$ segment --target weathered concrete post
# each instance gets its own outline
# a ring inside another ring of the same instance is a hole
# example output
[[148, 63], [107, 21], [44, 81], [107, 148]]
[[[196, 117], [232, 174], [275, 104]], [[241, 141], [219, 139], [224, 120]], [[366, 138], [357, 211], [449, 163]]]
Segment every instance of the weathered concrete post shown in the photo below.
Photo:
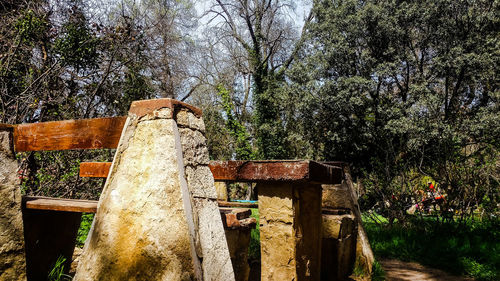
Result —
[[0, 280], [26, 280], [26, 273], [25, 269], [26, 265], [24, 248], [23, 225], [21, 207], [21, 193], [19, 187], [19, 181], [17, 173], [18, 168], [13, 149], [13, 127], [9, 125], [0, 124]]
[[259, 193], [258, 197], [259, 203], [260, 229], [261, 253], [261, 280], [320, 280], [321, 234], [321, 185], [310, 183], [264, 182], [257, 185]]
[[209, 159], [204, 136], [204, 125], [199, 109], [177, 101], [168, 99], [133, 102], [106, 183], [99, 202], [98, 209], [90, 235], [86, 243], [74, 280], [235, 280], [220, 215], [217, 204], [213, 178], [208, 166]]

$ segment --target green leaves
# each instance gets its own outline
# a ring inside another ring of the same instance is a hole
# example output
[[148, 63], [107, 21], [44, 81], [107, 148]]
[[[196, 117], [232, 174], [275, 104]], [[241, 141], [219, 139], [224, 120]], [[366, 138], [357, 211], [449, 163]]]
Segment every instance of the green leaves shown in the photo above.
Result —
[[41, 41], [43, 35], [46, 31], [48, 25], [45, 17], [41, 17], [36, 15], [34, 11], [30, 9], [30, 10], [25, 11], [24, 15], [23, 15], [16, 21], [15, 26], [21, 43], [27, 44], [33, 46], [35, 42]]
[[226, 126], [231, 136], [234, 140], [234, 147], [236, 155], [236, 159], [241, 160], [250, 160], [255, 158], [254, 153], [250, 143], [250, 138], [247, 132], [245, 127], [237, 120], [233, 114], [234, 109], [233, 106], [233, 102], [229, 93], [229, 92], [223, 85], [219, 84], [217, 87], [218, 94], [221, 96], [222, 100], [223, 109], [226, 116]]
[[89, 68], [91, 69], [97, 67], [98, 59], [97, 49], [100, 41], [90, 30], [85, 21], [79, 21], [75, 22], [68, 22], [63, 27], [63, 31], [59, 38], [56, 39], [54, 46], [54, 50], [59, 56], [62, 64], [72, 66], [79, 70]]

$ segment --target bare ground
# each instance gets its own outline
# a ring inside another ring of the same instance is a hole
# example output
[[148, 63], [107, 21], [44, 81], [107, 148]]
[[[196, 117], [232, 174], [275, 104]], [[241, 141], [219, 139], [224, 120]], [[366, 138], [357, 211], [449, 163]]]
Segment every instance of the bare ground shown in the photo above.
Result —
[[391, 281], [421, 281], [419, 280], [432, 281], [436, 280], [443, 281], [472, 281], [475, 279], [458, 276], [455, 276], [441, 270], [426, 267], [417, 263], [413, 262], [405, 262], [397, 260], [391, 259], [385, 260], [379, 260], [379, 261], [386, 273], [386, 280]]

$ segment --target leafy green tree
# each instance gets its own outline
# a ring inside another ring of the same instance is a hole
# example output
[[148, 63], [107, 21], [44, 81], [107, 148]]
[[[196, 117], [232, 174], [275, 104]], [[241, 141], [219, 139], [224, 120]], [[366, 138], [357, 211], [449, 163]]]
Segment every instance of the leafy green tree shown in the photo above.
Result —
[[[463, 210], [463, 206], [479, 206], [486, 194], [496, 193], [498, 189], [498, 173], [494, 168], [498, 163], [500, 127], [499, 108], [499, 68], [500, 62], [499, 1], [466, 1], [436, 0], [430, 1], [374, 1], [337, 0], [333, 1], [314, 1], [313, 12], [314, 18], [307, 28], [307, 38], [293, 66], [286, 74], [290, 82], [282, 87], [289, 97], [288, 101], [299, 104], [289, 106], [288, 123], [294, 123], [290, 135], [302, 135], [310, 146], [297, 156], [328, 160], [344, 160], [353, 163], [358, 175], [365, 173], [376, 177], [375, 186], [378, 200], [394, 201], [404, 189], [400, 181], [413, 171], [435, 179], [449, 197], [450, 208]], [[411, 196], [408, 189], [405, 194]]]
[[233, 113], [233, 105], [232, 100], [227, 89], [224, 86], [220, 85], [218, 87], [218, 91], [221, 96], [224, 110], [226, 117], [226, 126], [230, 134], [234, 140], [234, 144], [235, 158], [239, 160], [250, 160], [254, 158], [254, 154], [250, 142], [250, 138], [245, 128], [235, 117]]

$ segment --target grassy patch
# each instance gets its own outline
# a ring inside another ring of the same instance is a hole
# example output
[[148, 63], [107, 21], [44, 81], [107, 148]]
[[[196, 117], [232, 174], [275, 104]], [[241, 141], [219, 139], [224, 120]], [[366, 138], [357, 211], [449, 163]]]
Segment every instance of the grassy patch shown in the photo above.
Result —
[[428, 266], [442, 269], [455, 274], [468, 275], [478, 280], [500, 280], [500, 221], [470, 222], [464, 225], [454, 224], [442, 224], [432, 219], [426, 219], [405, 227], [396, 224], [392, 227], [380, 226], [369, 221], [365, 221], [365, 227], [369, 237], [371, 246], [377, 257], [394, 258], [406, 261], [415, 261]]
[[257, 208], [253, 208], [255, 209], [251, 209], [252, 213], [251, 217], [255, 218], [257, 222], [256, 227], [256, 228], [251, 230], [251, 235], [249, 249], [249, 260], [260, 260], [260, 240], [259, 219], [259, 213]]

